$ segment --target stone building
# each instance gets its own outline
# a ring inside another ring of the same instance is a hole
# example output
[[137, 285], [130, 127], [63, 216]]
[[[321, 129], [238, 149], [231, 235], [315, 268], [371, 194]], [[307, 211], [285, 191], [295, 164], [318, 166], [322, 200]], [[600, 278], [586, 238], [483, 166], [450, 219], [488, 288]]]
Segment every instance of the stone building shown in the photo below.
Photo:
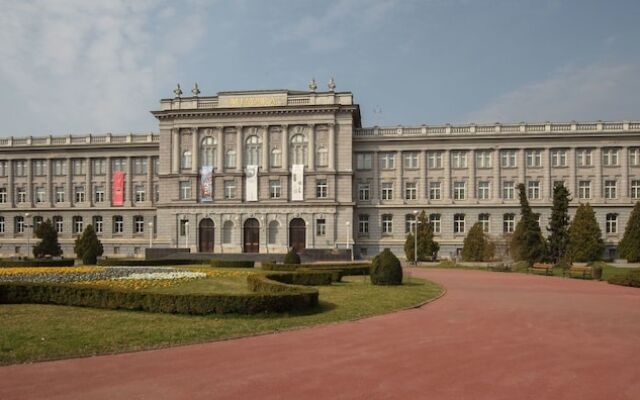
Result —
[[308, 92], [281, 90], [222, 92], [215, 96], [183, 96], [178, 88], [174, 98], [161, 100], [160, 109], [152, 112], [159, 122], [159, 134], [59, 136], [0, 139], [0, 256], [25, 255], [33, 240], [33, 227], [49, 217], [59, 231], [64, 253], [72, 254], [73, 240], [87, 224], [93, 224], [105, 247], [105, 255], [141, 255], [145, 246], [188, 247], [193, 251], [221, 253], [283, 253], [289, 246], [301, 249], [328, 249], [353, 247], [355, 256], [369, 257], [388, 246], [401, 256], [406, 233], [414, 227], [415, 212], [426, 210], [441, 247], [440, 257], [456, 255], [469, 228], [479, 220], [490, 235], [500, 240], [513, 231], [518, 218], [517, 184], [523, 182], [544, 230], [549, 218], [553, 185], [562, 180], [573, 194], [572, 213], [580, 202], [588, 202], [594, 207], [608, 247], [606, 256], [613, 257], [633, 204], [640, 199], [640, 122], [596, 122], [444, 125], [436, 126], [361, 127], [359, 108], [350, 92], [317, 91], [313, 84]]

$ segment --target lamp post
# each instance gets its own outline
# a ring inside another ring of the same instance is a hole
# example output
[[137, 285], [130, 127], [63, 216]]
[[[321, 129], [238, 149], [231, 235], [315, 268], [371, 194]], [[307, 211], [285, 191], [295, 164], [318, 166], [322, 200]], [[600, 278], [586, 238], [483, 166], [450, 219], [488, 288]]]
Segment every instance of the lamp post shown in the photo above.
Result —
[[28, 219], [30, 215], [29, 213], [25, 213], [24, 230], [26, 235], [27, 241], [26, 257], [28, 258], [29, 256], [30, 240], [28, 228], [29, 228]]
[[417, 256], [418, 252], [417, 251], [417, 237], [418, 233], [417, 230], [418, 224], [419, 222], [417, 218], [418, 210], [414, 210], [413, 212], [414, 216], [414, 222], [413, 220], [414, 230], [414, 266], [417, 266], [417, 261], [418, 263]]
[[350, 240], [351, 242], [350, 235], [350, 221], [348, 221], [346, 222], [347, 232], [347, 248], [350, 252], [350, 258], [352, 262], [353, 260], [353, 252], [350, 245]]
[[153, 246], [153, 222], [149, 222], [148, 224], [149, 228], [149, 248], [152, 248]]
[[185, 248], [189, 249], [189, 221], [186, 221], [185, 224], [185, 233], [186, 237], [185, 242]]

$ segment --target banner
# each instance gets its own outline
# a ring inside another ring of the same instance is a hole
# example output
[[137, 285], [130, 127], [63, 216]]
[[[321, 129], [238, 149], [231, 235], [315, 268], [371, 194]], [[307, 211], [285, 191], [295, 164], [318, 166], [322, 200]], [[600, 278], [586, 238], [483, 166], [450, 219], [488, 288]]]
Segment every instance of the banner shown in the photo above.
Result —
[[113, 174], [113, 187], [112, 206], [120, 206], [124, 205], [124, 183], [125, 173], [122, 171], [115, 171]]
[[292, 164], [292, 180], [291, 191], [292, 201], [304, 201], [304, 186], [303, 182], [304, 178], [304, 164]]
[[212, 179], [213, 167], [211, 166], [202, 166], [200, 170], [200, 202], [209, 202], [213, 201], [213, 177]]
[[246, 168], [246, 173], [245, 196], [245, 201], [258, 201], [258, 165], [248, 165]]

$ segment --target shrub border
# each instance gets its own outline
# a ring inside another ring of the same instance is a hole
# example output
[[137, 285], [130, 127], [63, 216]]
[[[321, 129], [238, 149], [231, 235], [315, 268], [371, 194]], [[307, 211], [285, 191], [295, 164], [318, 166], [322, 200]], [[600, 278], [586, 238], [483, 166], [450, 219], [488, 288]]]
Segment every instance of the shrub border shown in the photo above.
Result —
[[165, 259], [155, 260], [137, 259], [125, 258], [105, 258], [97, 261], [97, 266], [168, 266], [179, 265], [202, 264], [197, 260], [182, 259], [168, 260]]
[[71, 267], [75, 265], [75, 259], [71, 258], [65, 258], [61, 259], [18, 259], [14, 260], [8, 259], [0, 259], [0, 268], [30, 267]]

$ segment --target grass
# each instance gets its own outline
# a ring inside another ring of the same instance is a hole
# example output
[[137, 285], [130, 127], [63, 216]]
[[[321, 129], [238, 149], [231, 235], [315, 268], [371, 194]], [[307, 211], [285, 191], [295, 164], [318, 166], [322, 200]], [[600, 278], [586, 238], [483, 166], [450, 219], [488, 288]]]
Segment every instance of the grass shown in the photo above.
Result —
[[[250, 316], [228, 315], [192, 316], [106, 310], [76, 307], [45, 305], [0, 305], [0, 364], [8, 364], [157, 348], [274, 332], [294, 328], [355, 319], [385, 313], [415, 305], [436, 297], [442, 290], [437, 284], [409, 277], [403, 286], [373, 286], [364, 277], [345, 277], [343, 282], [320, 288], [320, 305], [311, 312], [295, 314], [266, 314]], [[204, 279], [199, 281], [189, 281], [173, 288], [153, 289], [179, 291], [212, 290], [213, 279]], [[241, 280], [233, 277], [219, 282], [216, 290], [226, 287], [234, 290]]]

